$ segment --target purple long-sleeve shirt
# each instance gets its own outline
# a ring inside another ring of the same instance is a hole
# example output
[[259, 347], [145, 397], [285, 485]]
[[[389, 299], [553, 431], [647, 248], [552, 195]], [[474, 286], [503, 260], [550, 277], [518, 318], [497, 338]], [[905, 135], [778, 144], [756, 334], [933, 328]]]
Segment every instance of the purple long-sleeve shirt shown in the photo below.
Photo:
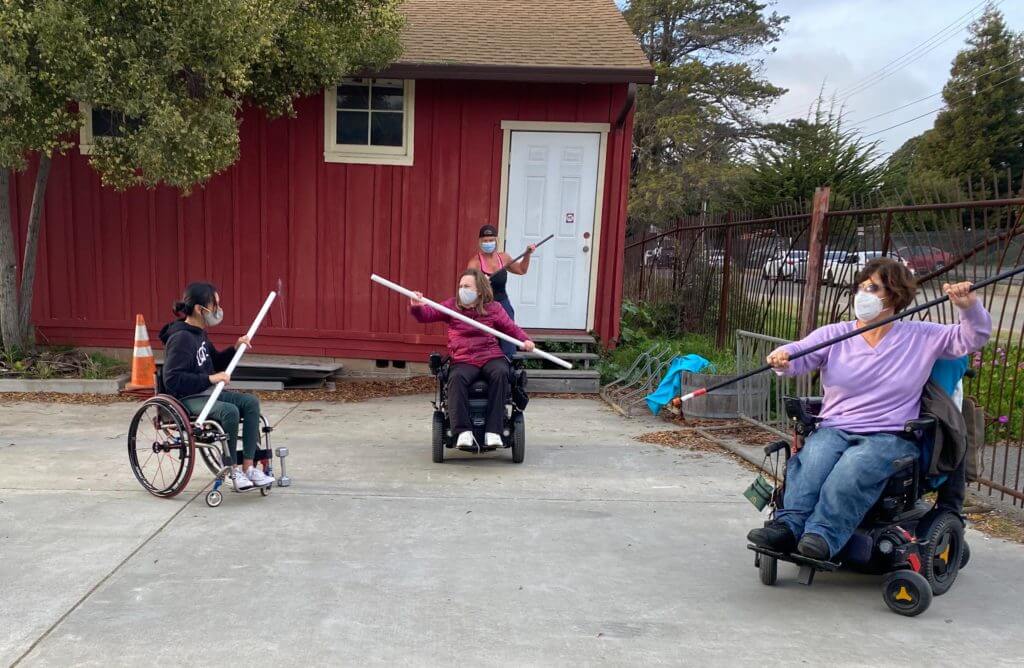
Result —
[[[921, 395], [935, 360], [957, 358], [980, 349], [988, 341], [991, 331], [991, 318], [980, 302], [960, 311], [960, 324], [948, 325], [919, 321], [896, 321], [874, 349], [861, 336], [855, 336], [790, 362], [789, 368], [779, 375], [798, 376], [820, 368], [824, 399], [821, 415], [823, 426], [858, 433], [902, 430], [906, 421], [919, 417]], [[824, 326], [815, 330], [804, 339], [781, 347], [792, 354], [856, 328], [856, 322], [849, 321]]]

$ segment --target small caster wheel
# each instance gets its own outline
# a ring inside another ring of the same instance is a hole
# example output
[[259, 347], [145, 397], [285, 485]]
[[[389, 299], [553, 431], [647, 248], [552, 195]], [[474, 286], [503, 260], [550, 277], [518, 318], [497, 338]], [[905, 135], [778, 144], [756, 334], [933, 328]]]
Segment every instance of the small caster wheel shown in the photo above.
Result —
[[888, 574], [883, 583], [883, 597], [888, 607], [898, 614], [906, 616], [915, 616], [927, 610], [932, 601], [933, 595], [929, 581], [922, 574], [909, 570], [901, 570]]
[[218, 507], [221, 503], [223, 499], [222, 492], [215, 490], [209, 492], [206, 496], [205, 500], [207, 505], [212, 508]]
[[268, 486], [261, 487], [260, 491], [262, 496], [266, 496], [270, 495], [272, 488], [273, 487], [268, 485]]
[[761, 583], [767, 586], [774, 586], [777, 582], [777, 558], [764, 555], [758, 555], [760, 558], [758, 565], [760, 579]]

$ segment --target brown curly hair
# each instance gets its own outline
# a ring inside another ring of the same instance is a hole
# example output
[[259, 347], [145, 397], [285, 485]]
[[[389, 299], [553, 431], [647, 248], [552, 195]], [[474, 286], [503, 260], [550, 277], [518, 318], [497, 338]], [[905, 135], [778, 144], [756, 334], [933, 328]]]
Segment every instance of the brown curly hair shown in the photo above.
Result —
[[[460, 282], [462, 277], [469, 276], [473, 277], [477, 286], [478, 300], [475, 309], [480, 315], [485, 315], [488, 304], [494, 301], [493, 291], [488, 277], [481, 270], [469, 268], [463, 271], [460, 275]], [[455, 303], [459, 304], [457, 298]]]
[[854, 291], [863, 283], [876, 274], [878, 274], [888, 296], [889, 305], [893, 308], [894, 312], [900, 312], [912, 303], [917, 291], [917, 283], [907, 267], [902, 263], [887, 257], [881, 257], [869, 261], [857, 275], [853, 287]]

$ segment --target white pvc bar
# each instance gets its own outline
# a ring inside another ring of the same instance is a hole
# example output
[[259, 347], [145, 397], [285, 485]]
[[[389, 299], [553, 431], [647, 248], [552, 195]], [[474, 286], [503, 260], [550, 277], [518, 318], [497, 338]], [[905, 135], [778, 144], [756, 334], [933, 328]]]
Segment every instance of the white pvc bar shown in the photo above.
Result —
[[[256, 332], [270, 308], [278, 293], [271, 291], [249, 329], [246, 335], [250, 340], [255, 336]], [[201, 425], [207, 418], [214, 404], [223, 390], [226, 383], [222, 382], [218, 382], [205, 405], [196, 422]], [[225, 371], [228, 375], [232, 374], [248, 347], [243, 343], [238, 347], [234, 356]]]
[[[513, 344], [520, 348], [524, 348], [524, 343], [510, 336], [472, 319], [427, 298], [421, 296], [422, 301], [435, 309], [503, 340]], [[370, 280], [389, 288], [411, 299], [417, 299], [416, 294], [398, 285], [373, 273]], [[536, 348], [533, 352], [542, 358], [568, 369], [572, 369], [572, 364], [555, 356]]]

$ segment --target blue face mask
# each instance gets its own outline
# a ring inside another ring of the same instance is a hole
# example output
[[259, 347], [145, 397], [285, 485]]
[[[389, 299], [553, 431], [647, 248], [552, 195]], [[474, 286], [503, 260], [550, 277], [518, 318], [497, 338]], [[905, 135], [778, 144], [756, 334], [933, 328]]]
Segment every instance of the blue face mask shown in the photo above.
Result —
[[485, 242], [480, 244], [480, 247], [482, 251], [489, 254], [494, 252], [496, 248], [496, 242]]

